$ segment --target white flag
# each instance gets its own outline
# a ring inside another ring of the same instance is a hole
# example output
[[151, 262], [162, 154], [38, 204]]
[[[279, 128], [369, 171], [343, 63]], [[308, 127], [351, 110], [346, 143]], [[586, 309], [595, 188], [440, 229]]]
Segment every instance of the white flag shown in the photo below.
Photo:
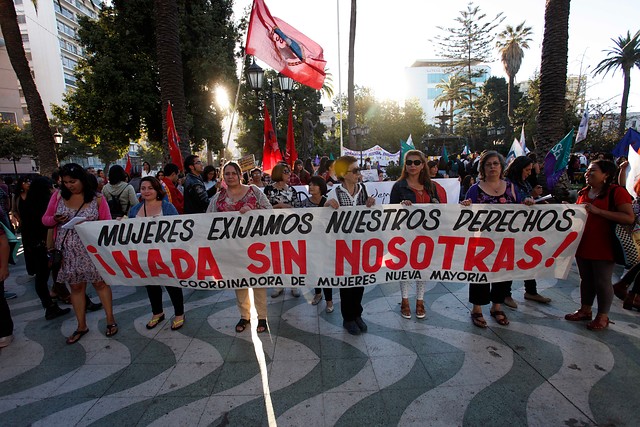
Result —
[[415, 147], [412, 140], [412, 135], [410, 134], [406, 142], [406, 144], [411, 146], [415, 148]]
[[635, 191], [634, 186], [640, 176], [640, 154], [634, 150], [632, 146], [629, 146], [628, 159], [628, 165], [625, 172], [626, 174], [626, 188], [630, 194], [634, 197], [638, 196]]
[[511, 147], [507, 156], [506, 161], [507, 165], [509, 164], [517, 157], [525, 155], [523, 148], [522, 150], [522, 146], [516, 137], [515, 139], [514, 137], [514, 141]]
[[529, 153], [531, 151], [526, 147], [525, 134], [525, 127], [523, 122], [521, 133], [520, 144], [522, 147], [523, 151], [525, 155]]
[[575, 144], [576, 144], [585, 139], [587, 135], [589, 118], [588, 105], [587, 105], [582, 116], [577, 134]]

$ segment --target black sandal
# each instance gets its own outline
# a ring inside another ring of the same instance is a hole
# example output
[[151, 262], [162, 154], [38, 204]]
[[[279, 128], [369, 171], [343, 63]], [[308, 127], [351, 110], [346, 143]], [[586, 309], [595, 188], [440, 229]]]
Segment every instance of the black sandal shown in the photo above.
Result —
[[266, 332], [268, 328], [266, 319], [259, 319], [258, 321], [257, 330], [256, 328], [257, 333], [262, 333]]
[[83, 331], [75, 330], [72, 335], [67, 338], [66, 341], [67, 344], [73, 344], [79, 341], [82, 337], [83, 336], [89, 332], [89, 329], [87, 329]]
[[108, 324], [106, 327], [106, 331], [105, 335], [108, 337], [111, 337], [117, 334], [118, 330], [118, 326], [115, 322], [114, 324]]
[[249, 326], [250, 321], [241, 318], [239, 322], [237, 323], [235, 327], [235, 331], [238, 333], [242, 333], [246, 328], [248, 324]]

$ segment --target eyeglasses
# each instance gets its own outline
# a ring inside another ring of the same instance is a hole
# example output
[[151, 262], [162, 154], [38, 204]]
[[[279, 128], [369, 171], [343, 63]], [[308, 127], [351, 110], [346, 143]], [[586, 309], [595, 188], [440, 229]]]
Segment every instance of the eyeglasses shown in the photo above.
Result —
[[406, 160], [405, 162], [407, 166], [413, 166], [411, 165], [419, 166], [423, 163], [422, 160]]
[[358, 174], [362, 171], [361, 170], [360, 168], [355, 168], [351, 170], [346, 171], [349, 172], [350, 172], [354, 174]]
[[194, 162], [194, 165], [201, 164], [202, 164], [202, 161], [198, 161]]

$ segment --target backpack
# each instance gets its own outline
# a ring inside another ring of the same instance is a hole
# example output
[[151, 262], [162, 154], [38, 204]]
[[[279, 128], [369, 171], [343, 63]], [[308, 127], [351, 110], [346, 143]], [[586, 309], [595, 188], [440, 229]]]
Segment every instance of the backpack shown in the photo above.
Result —
[[128, 201], [127, 204], [126, 209], [123, 210], [122, 203], [121, 205], [120, 198], [121, 194], [128, 188], [126, 187], [116, 196], [112, 194], [109, 200], [108, 199], [108, 204], [112, 219], [115, 219], [126, 216], [126, 211], [128, 211], [129, 205]]

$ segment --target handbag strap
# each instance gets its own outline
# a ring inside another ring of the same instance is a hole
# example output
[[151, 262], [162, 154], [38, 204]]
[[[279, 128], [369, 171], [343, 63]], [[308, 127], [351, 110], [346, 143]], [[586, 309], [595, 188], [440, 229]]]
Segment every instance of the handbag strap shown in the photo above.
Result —
[[[65, 230], [65, 234], [60, 245], [60, 249], [62, 249], [64, 247], [64, 243], [70, 230]], [[75, 213], [72, 218], [75, 218], [79, 213], [82, 208], [86, 202], [83, 201], [82, 205], [81, 205]]]

